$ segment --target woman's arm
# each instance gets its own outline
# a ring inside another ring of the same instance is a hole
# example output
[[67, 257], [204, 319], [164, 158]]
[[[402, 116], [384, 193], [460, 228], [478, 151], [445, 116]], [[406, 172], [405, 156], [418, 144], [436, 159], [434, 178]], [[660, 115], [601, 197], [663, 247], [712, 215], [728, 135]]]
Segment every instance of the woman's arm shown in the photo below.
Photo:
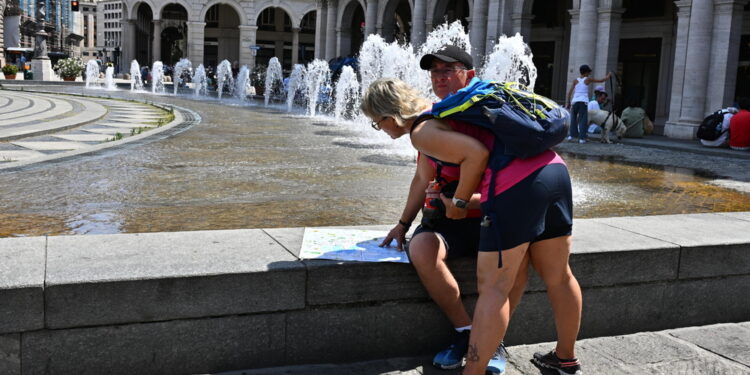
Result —
[[603, 82], [609, 79], [610, 78], [612, 73], [610, 72], [608, 72], [606, 76], [603, 78], [598, 79], [591, 77], [587, 77], [585, 81], [585, 84], [594, 83], [598, 83]]
[[[436, 120], [428, 120], [425, 124], [414, 130], [411, 136], [412, 143], [419, 151], [444, 161], [460, 165], [460, 174], [459, 183], [454, 196], [459, 199], [470, 201], [481, 179], [489, 158], [489, 152], [485, 146], [476, 139], [464, 134], [454, 131], [447, 125]], [[467, 210], [458, 208], [452, 204], [446, 207], [446, 217], [454, 219], [459, 219], [466, 216]]]
[[409, 227], [402, 225], [401, 222], [411, 224], [423, 206], [426, 194], [425, 191], [434, 174], [433, 169], [424, 155], [421, 155], [418, 160], [416, 169], [410, 187], [409, 192], [405, 206], [400, 217], [400, 222], [393, 227], [380, 245], [381, 246], [389, 246], [394, 238], [397, 242], [396, 248], [402, 251], [405, 237]]

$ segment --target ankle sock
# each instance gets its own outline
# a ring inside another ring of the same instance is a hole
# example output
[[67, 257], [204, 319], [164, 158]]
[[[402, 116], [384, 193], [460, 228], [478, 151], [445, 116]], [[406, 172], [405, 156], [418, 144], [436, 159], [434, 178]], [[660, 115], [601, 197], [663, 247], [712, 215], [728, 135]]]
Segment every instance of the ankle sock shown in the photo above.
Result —
[[454, 328], [456, 331], [460, 333], [460, 332], [467, 331], [472, 329], [472, 325], [468, 325], [468, 326]]

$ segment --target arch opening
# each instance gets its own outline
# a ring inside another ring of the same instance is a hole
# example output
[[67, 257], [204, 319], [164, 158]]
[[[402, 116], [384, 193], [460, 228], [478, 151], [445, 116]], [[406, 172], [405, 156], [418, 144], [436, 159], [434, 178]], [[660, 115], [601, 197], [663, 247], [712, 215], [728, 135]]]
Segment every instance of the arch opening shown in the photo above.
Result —
[[234, 8], [229, 5], [220, 3], [212, 6], [206, 13], [204, 20], [206, 24], [204, 34], [204, 50], [203, 63], [207, 66], [217, 66], [221, 61], [226, 59], [234, 64], [239, 61], [239, 32], [240, 18]]
[[173, 65], [186, 56], [187, 46], [187, 25], [188, 15], [187, 11], [182, 5], [173, 3], [163, 8], [161, 15], [162, 29], [160, 36], [161, 40], [161, 58], [165, 65]]

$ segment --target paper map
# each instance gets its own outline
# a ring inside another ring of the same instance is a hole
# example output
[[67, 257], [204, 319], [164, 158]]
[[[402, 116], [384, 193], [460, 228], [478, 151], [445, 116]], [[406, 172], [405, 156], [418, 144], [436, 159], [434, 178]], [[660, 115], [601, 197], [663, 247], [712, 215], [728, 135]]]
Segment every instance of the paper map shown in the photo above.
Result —
[[384, 231], [328, 228], [305, 228], [301, 251], [299, 257], [303, 259], [327, 259], [347, 261], [380, 262], [390, 262], [409, 263], [406, 253], [395, 249], [395, 240], [390, 247], [378, 247], [388, 233]]

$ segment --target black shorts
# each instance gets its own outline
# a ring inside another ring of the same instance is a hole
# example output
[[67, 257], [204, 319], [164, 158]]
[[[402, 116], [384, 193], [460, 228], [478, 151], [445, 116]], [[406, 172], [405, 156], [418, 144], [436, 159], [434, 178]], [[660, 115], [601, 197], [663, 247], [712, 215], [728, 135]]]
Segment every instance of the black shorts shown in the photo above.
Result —
[[435, 225], [435, 229], [429, 228], [419, 225], [414, 232], [412, 238], [420, 233], [427, 232], [436, 233], [446, 247], [448, 259], [471, 256], [475, 256], [478, 250], [480, 233], [480, 222], [481, 218], [468, 218], [459, 220], [444, 219]]
[[509, 189], [494, 197], [492, 201], [494, 207], [490, 210], [489, 201], [482, 203], [482, 209], [483, 215], [488, 215], [492, 218], [490, 226], [481, 228], [480, 244], [479, 251], [494, 251], [510, 249], [527, 242], [535, 242], [562, 236], [570, 235], [572, 231], [572, 193], [570, 179], [567, 168], [564, 164], [550, 164], [539, 169]]

